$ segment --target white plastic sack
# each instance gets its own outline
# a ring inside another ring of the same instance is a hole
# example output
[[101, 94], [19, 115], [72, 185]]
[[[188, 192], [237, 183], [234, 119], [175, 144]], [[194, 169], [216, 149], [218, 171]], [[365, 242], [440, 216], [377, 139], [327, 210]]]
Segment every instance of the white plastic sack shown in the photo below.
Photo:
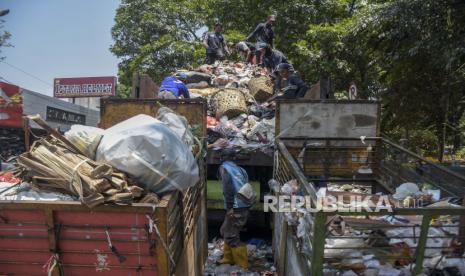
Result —
[[79, 125], [72, 125], [70, 130], [65, 133], [65, 137], [83, 153], [89, 158], [95, 160], [96, 151], [100, 141], [103, 136], [104, 130], [99, 128], [89, 126]]
[[97, 160], [100, 162], [105, 162], [126, 173], [131, 176], [141, 185], [146, 189], [158, 194], [176, 190], [184, 190], [196, 184], [199, 179], [199, 172], [197, 164], [192, 153], [184, 142], [180, 139], [176, 133], [159, 120], [147, 115], [137, 115], [106, 130], [97, 151]]
[[[21, 186], [29, 186], [29, 189], [24, 189], [16, 190], [16, 188], [12, 188], [12, 189], [0, 195], [0, 200], [14, 200], [37, 201], [75, 201], [72, 196], [65, 194], [57, 192], [45, 191], [30, 189], [30, 184], [26, 183], [22, 183]], [[4, 190], [12, 186], [12, 183], [0, 182], [0, 191]]]
[[[441, 255], [442, 247], [448, 248], [453, 238], [447, 238], [447, 235], [440, 229], [431, 227], [428, 231], [428, 238], [426, 244], [427, 248], [424, 254], [427, 257], [431, 257]], [[406, 243], [410, 247], [417, 247], [418, 239], [408, 238], [404, 238], [409, 237], [420, 236], [421, 227], [415, 227], [415, 233], [413, 229], [414, 228], [406, 227], [404, 228], [392, 228], [385, 230], [386, 237], [390, 238], [389, 244]]]
[[[326, 247], [324, 251], [325, 257], [331, 258], [335, 258], [354, 257], [355, 263], [359, 262], [363, 262], [362, 257], [363, 255], [361, 251], [352, 249], [353, 248], [362, 247], [366, 246], [364, 239], [360, 238], [361, 239], [335, 239], [327, 238], [326, 241], [327, 249]], [[339, 248], [337, 249], [331, 249], [333, 248]]]
[[408, 182], [400, 185], [400, 186], [396, 188], [396, 191], [393, 197], [398, 200], [402, 200], [406, 198], [408, 196], [413, 195], [419, 192], [420, 191], [418, 187], [415, 183]]
[[186, 118], [177, 114], [172, 110], [166, 107], [161, 107], [157, 113], [156, 119], [157, 119], [167, 124], [168, 127], [177, 134], [179, 138], [183, 141], [190, 147], [194, 144], [194, 137], [192, 133], [189, 128], [188, 122]]

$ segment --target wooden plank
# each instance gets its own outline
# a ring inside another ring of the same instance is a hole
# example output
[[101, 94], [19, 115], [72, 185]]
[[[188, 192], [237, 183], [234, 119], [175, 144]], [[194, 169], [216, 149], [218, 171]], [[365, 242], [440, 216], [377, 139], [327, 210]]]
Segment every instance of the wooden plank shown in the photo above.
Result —
[[27, 116], [23, 116], [23, 127], [24, 135], [25, 147], [26, 151], [29, 151], [30, 147], [30, 135], [29, 124], [29, 120]]
[[48, 233], [49, 247], [49, 251], [55, 253], [57, 252], [57, 240], [55, 228], [54, 213], [55, 212], [51, 209], [47, 209], [45, 210], [47, 229]]
[[157, 269], [158, 275], [169, 276], [172, 270], [173, 269], [169, 259], [168, 253], [164, 247], [163, 249], [161, 238], [166, 243], [168, 243], [167, 237], [168, 239], [167, 229], [168, 225], [167, 220], [167, 208], [160, 209], [162, 208], [157, 208], [155, 211], [154, 217], [152, 217], [156, 223], [160, 233], [160, 237], [157, 237], [155, 251], [155, 255], [157, 259]]
[[312, 184], [308, 182], [305, 176], [299, 168], [298, 164], [297, 164], [292, 156], [291, 156], [283, 142], [278, 139], [277, 144], [281, 153], [283, 157], [289, 164], [292, 169], [293, 174], [304, 188], [309, 196], [311, 197], [312, 201], [316, 202], [316, 192], [315, 188]]
[[[198, 137], [206, 137], [206, 109], [206, 100], [202, 99], [189, 99], [179, 100], [157, 99], [129, 99], [101, 98], [101, 126], [104, 128], [108, 128], [116, 124], [139, 114], [144, 114], [152, 116], [155, 116], [161, 106], [165, 106], [173, 110], [186, 118], [189, 123], [194, 129], [194, 134]], [[124, 109], [124, 113], [120, 111]]]
[[36, 123], [45, 130], [51, 134], [56, 138], [72, 149], [77, 153], [82, 155], [85, 156], [76, 146], [67, 139], [57, 130], [50, 127], [47, 122], [40, 117], [40, 115], [29, 115], [28, 118]]

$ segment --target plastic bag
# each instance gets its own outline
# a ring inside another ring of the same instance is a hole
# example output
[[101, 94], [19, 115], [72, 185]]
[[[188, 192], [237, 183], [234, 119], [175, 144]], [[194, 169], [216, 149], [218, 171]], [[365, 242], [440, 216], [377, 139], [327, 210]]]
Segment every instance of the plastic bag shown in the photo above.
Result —
[[209, 87], [209, 84], [205, 81], [200, 81], [202, 82], [194, 83], [190, 83], [185, 86], [189, 89], [204, 89]]
[[189, 127], [187, 119], [183, 116], [176, 113], [172, 110], [166, 107], [161, 107], [157, 113], [156, 119], [157, 119], [167, 124], [170, 129], [177, 134], [179, 138], [183, 141], [190, 147], [194, 144], [194, 137]]
[[[182, 81], [186, 84], [196, 83], [205, 82], [208, 84], [210, 83], [211, 79], [211, 75], [207, 73], [197, 72], [193, 71], [183, 72], [179, 71], [179, 74], [183, 73], [185, 74], [187, 78], [184, 80]], [[206, 71], [208, 72], [208, 68]]]
[[402, 184], [398, 187], [397, 186], [396, 191], [393, 197], [398, 200], [402, 200], [409, 196], [413, 195], [419, 192], [420, 191], [418, 186], [414, 183], [407, 182]]
[[274, 128], [275, 122], [274, 118], [270, 120], [268, 120], [264, 119], [253, 126], [249, 133], [247, 135], [247, 139], [254, 141], [258, 141], [262, 143], [268, 143], [274, 140]]
[[222, 116], [224, 117], [221, 117], [218, 123], [213, 129], [216, 132], [220, 133], [223, 137], [227, 138], [242, 137], [242, 134], [239, 128], [237, 128], [231, 121], [230, 122], [226, 116]]
[[70, 130], [65, 133], [65, 137], [79, 149], [84, 155], [93, 160], [95, 160], [96, 151], [100, 141], [103, 138], [104, 130], [99, 128], [81, 125], [72, 125]]
[[148, 115], [137, 115], [106, 130], [97, 151], [97, 160], [100, 162], [105, 162], [126, 173], [131, 176], [142, 186], [146, 189], [158, 194], [176, 190], [184, 190], [196, 184], [199, 179], [199, 171], [198, 166], [192, 153], [184, 142], [180, 139], [178, 135], [162, 122]]

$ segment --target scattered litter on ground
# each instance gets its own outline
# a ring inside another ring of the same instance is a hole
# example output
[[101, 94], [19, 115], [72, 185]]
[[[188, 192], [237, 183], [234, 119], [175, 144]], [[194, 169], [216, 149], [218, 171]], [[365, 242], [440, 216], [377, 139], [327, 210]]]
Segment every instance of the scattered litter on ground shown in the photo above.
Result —
[[273, 276], [277, 275], [273, 262], [273, 256], [271, 246], [267, 244], [264, 240], [258, 239], [250, 239], [247, 243], [249, 266], [248, 270], [244, 270], [240, 266], [227, 264], [219, 265], [215, 262], [222, 258], [223, 254], [223, 240], [214, 238], [212, 242], [208, 243], [208, 256], [204, 273], [205, 276], [229, 276], [233, 275], [250, 276]]

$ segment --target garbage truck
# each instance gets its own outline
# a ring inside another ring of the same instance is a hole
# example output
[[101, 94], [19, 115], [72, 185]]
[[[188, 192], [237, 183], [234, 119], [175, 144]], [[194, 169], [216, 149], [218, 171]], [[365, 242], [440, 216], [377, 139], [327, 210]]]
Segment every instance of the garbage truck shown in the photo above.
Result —
[[[134, 203], [121, 205], [109, 204], [99, 205], [91, 209], [79, 201], [0, 200], [0, 273], [7, 275], [40, 275], [51, 272], [54, 265], [59, 265], [63, 275], [202, 275], [207, 253], [206, 190], [206, 168], [203, 158], [198, 158], [199, 181], [182, 193], [177, 191], [161, 194], [158, 203]], [[187, 100], [181, 101], [149, 99], [101, 99], [101, 127], [107, 129], [138, 114], [155, 116], [161, 106], [165, 106], [184, 116], [192, 127], [193, 134], [201, 142], [206, 134], [206, 102], [201, 100]], [[206, 147], [200, 146], [200, 152]]]
[[[274, 167], [273, 196], [264, 202], [273, 214], [273, 245], [274, 257], [279, 275], [419, 275], [423, 273], [432, 275], [439, 270], [447, 271], [447, 275], [462, 275], [464, 258], [465, 214], [464, 199], [465, 193], [465, 177], [444, 167], [437, 165], [381, 136], [379, 119], [380, 103], [372, 101], [338, 101], [282, 100], [277, 103], [276, 131], [277, 135]], [[287, 204], [275, 204], [280, 196]], [[300, 205], [292, 205], [292, 200], [302, 200]]]

